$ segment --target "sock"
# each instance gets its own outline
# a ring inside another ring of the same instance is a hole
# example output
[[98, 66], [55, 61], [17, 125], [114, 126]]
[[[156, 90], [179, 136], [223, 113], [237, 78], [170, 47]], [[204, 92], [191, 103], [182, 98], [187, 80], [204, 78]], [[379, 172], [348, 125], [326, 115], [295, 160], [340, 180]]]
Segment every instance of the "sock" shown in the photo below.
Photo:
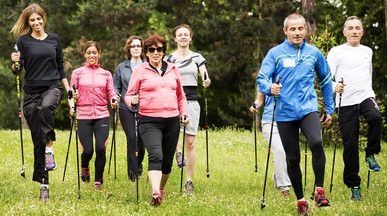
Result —
[[47, 147], [46, 145], [46, 149], [45, 152], [48, 153], [53, 153], [53, 147]]

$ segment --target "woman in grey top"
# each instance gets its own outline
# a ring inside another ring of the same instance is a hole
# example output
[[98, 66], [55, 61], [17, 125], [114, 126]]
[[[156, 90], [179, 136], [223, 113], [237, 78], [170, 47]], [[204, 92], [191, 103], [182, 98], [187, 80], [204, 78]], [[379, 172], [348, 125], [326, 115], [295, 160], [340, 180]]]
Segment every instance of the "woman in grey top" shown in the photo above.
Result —
[[[197, 92], [198, 82], [198, 71], [202, 78], [204, 88], [209, 87], [211, 80], [209, 79], [208, 72], [206, 68], [207, 61], [201, 54], [190, 50], [189, 47], [193, 34], [192, 29], [185, 23], [174, 28], [173, 35], [178, 48], [171, 54], [165, 57], [166, 61], [173, 63], [177, 66], [182, 77], [182, 82], [188, 103], [188, 116], [190, 120], [190, 124], [186, 126], [185, 145], [187, 151], [185, 155], [187, 156], [186, 182], [185, 186], [186, 192], [191, 193], [193, 192], [193, 185], [192, 180], [196, 158], [195, 141], [198, 128], [200, 115], [200, 106], [197, 100], [198, 96]], [[186, 166], [185, 161], [182, 157], [179, 149], [179, 145], [177, 145], [176, 156], [178, 167]]]

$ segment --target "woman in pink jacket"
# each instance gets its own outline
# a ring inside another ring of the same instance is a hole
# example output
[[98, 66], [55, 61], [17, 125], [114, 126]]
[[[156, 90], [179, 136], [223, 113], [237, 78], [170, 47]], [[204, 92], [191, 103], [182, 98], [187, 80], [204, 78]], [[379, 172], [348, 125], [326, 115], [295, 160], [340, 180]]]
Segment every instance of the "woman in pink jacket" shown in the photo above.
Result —
[[[92, 158], [94, 149], [93, 140], [93, 134], [95, 137], [95, 153], [96, 151], [94, 189], [100, 190], [103, 183], [103, 175], [106, 162], [106, 148], [109, 132], [109, 118], [110, 116], [108, 108], [109, 100], [113, 109], [117, 109], [117, 96], [115, 91], [111, 73], [100, 67], [99, 58], [101, 55], [101, 50], [97, 42], [89, 41], [85, 44], [84, 53], [86, 60], [85, 65], [74, 70], [71, 77], [71, 83], [74, 99], [77, 99], [76, 108], [76, 116], [78, 123], [78, 131], [80, 143], [82, 147], [81, 162], [82, 171], [81, 176], [83, 182], [90, 182], [90, 172], [89, 163]], [[69, 101], [71, 107], [70, 114], [74, 116], [74, 100]]]
[[187, 116], [187, 102], [185, 94], [182, 87], [180, 74], [176, 66], [163, 60], [166, 49], [166, 41], [164, 37], [155, 34], [148, 37], [144, 42], [144, 50], [148, 61], [137, 67], [131, 77], [127, 93], [125, 95], [125, 103], [134, 107], [139, 106], [139, 131], [148, 154], [148, 174], [152, 189], [152, 197], [150, 201], [150, 206], [156, 206], [160, 205], [163, 198], [165, 196], [164, 189], [171, 171], [174, 154], [179, 136], [180, 120], [184, 126], [190, 122]]

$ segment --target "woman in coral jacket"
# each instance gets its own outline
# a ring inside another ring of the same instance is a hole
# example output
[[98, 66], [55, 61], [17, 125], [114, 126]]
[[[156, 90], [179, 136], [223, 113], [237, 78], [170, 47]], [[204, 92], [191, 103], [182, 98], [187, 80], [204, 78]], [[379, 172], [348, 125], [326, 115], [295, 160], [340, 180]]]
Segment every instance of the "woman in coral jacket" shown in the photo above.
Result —
[[160, 205], [162, 200], [165, 196], [164, 188], [166, 184], [172, 168], [172, 164], [175, 150], [179, 136], [180, 120], [184, 126], [188, 124], [189, 120], [187, 116], [187, 100], [182, 86], [180, 74], [176, 66], [163, 60], [166, 49], [166, 41], [164, 37], [155, 34], [148, 37], [144, 43], [144, 49], [148, 61], [137, 67], [131, 77], [127, 93], [125, 95], [125, 102], [132, 107], [139, 106], [139, 131], [148, 154], [148, 174], [152, 188], [152, 197], [150, 201], [150, 206], [156, 206]]
[[71, 109], [69, 114], [74, 115], [75, 111], [78, 124], [78, 131], [80, 143], [82, 147], [81, 162], [82, 173], [81, 174], [82, 181], [86, 183], [90, 182], [90, 170], [89, 163], [92, 158], [94, 149], [93, 140], [93, 134], [95, 138], [95, 150], [96, 154], [95, 163], [95, 170], [94, 189], [100, 190], [103, 183], [103, 175], [106, 162], [106, 148], [109, 132], [109, 120], [110, 116], [107, 104], [111, 103], [112, 109], [116, 109], [118, 104], [117, 97], [114, 87], [111, 73], [100, 67], [99, 59], [101, 55], [101, 50], [97, 42], [89, 41], [86, 44], [83, 52], [86, 59], [85, 65], [74, 70], [71, 77], [71, 83], [74, 97], [77, 101], [74, 107], [74, 100], [69, 101]]

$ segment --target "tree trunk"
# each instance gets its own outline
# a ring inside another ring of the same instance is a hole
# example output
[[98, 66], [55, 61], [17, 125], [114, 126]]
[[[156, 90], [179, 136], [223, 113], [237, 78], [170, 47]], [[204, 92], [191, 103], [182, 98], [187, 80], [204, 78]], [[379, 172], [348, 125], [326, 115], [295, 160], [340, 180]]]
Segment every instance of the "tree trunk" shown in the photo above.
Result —
[[384, 0], [384, 4], [385, 14], [385, 26], [386, 28], [385, 27], [386, 35], [386, 42], [387, 40], [387, 0]]
[[316, 25], [314, 16], [315, 8], [315, 0], [302, 0], [302, 12], [306, 20], [306, 21], [308, 32], [306, 39], [309, 44], [310, 41], [310, 35], [316, 35]]

